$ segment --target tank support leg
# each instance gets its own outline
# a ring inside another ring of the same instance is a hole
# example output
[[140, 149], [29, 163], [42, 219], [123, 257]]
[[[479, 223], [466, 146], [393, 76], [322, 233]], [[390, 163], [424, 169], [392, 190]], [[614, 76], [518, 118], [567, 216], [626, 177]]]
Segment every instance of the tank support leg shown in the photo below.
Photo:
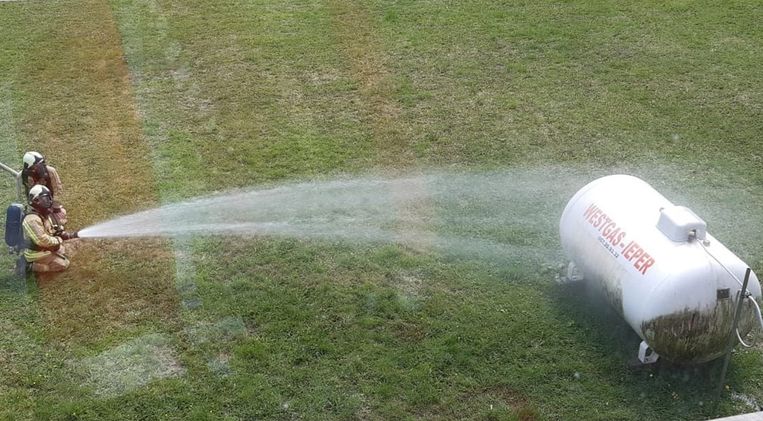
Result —
[[659, 359], [659, 355], [653, 351], [645, 341], [642, 341], [639, 346], [638, 359], [643, 364], [650, 364], [654, 363]]
[[583, 280], [584, 278], [582, 274], [578, 269], [576, 265], [571, 261], [568, 265], [566, 275], [566, 281], [571, 282], [577, 282]]

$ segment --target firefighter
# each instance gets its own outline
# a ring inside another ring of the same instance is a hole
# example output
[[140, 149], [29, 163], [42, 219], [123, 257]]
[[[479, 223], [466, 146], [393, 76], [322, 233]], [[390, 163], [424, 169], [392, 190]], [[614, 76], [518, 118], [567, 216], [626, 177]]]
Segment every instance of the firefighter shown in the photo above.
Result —
[[65, 254], [64, 242], [78, 237], [77, 232], [56, 231], [52, 218], [52, 207], [53, 203], [50, 190], [42, 185], [35, 185], [29, 190], [28, 201], [30, 208], [29, 212], [25, 217], [22, 224], [24, 233], [29, 242], [27, 248], [24, 252], [24, 258], [31, 265], [30, 269], [34, 272], [56, 272], [65, 270], [71, 264]]
[[30, 189], [36, 185], [43, 185], [49, 190], [51, 198], [53, 201], [51, 217], [58, 230], [63, 230], [64, 226], [67, 221], [67, 214], [65, 208], [61, 205], [61, 200], [63, 193], [63, 185], [56, 169], [52, 166], [48, 165], [43, 155], [34, 151], [29, 151], [24, 154], [23, 159], [23, 167], [21, 176], [27, 195], [30, 193]]

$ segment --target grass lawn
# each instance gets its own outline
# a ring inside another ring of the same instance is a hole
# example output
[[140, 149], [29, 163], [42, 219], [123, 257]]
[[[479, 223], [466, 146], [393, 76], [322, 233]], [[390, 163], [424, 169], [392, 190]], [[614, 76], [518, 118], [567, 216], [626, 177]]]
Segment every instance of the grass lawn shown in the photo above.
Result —
[[[0, 3], [0, 161], [18, 169], [24, 150], [40, 150], [62, 174], [72, 230], [147, 208], [231, 189], [283, 187], [308, 180], [438, 173], [446, 180], [477, 173], [467, 200], [424, 203], [416, 211], [437, 223], [434, 236], [489, 237], [505, 254], [454, 254], [401, 242], [362, 242], [281, 236], [81, 240], [67, 273], [22, 281], [12, 275], [13, 257], [0, 256], [0, 419], [508, 419], [695, 420], [751, 412], [763, 405], [763, 348], [734, 351], [724, 393], [716, 400], [720, 361], [688, 368], [664, 363], [639, 371], [628, 367], [640, 341], [623, 320], [584, 288], [554, 281], [563, 258], [556, 228], [565, 202], [579, 188], [601, 174], [628, 173], [642, 177], [676, 203], [689, 206], [709, 222], [711, 233], [763, 274], [763, 95], [761, 3], [745, 0], [724, 2], [504, 1], [380, 1], [23, 0]], [[12, 178], [1, 176], [2, 204], [15, 200]], [[456, 222], [476, 217], [497, 223], [487, 230]], [[422, 227], [401, 224], [395, 229], [414, 238]]]

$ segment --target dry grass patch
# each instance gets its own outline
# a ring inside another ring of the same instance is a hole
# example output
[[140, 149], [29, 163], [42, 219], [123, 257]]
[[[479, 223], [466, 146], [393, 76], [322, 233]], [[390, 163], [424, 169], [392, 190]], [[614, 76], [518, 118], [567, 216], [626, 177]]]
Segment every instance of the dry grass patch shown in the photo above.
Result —
[[73, 257], [72, 267], [66, 272], [59, 275], [38, 277], [40, 305], [51, 338], [59, 341], [79, 343], [95, 343], [106, 338], [123, 336], [142, 329], [164, 329], [178, 322], [179, 297], [173, 282], [166, 281], [174, 277], [171, 251], [166, 241], [90, 241], [84, 242]]
[[394, 98], [395, 85], [394, 76], [386, 65], [388, 58], [382, 48], [383, 42], [379, 39], [372, 18], [363, 6], [353, 2], [330, 1], [329, 5], [331, 12], [338, 44], [348, 59], [353, 78], [360, 86], [360, 107], [364, 110], [365, 122], [370, 126], [381, 164], [389, 167], [404, 168], [413, 166], [416, 162], [416, 156], [408, 141], [412, 127], [406, 125], [400, 117], [401, 108]]
[[[39, 14], [40, 27], [35, 30], [50, 32], [45, 43], [33, 46], [18, 64], [20, 100], [17, 115], [24, 148], [42, 152], [61, 173], [65, 189], [64, 203], [69, 211], [69, 229], [74, 230], [117, 215], [148, 207], [157, 202], [150, 147], [145, 141], [135, 105], [119, 34], [108, 2], [88, 1], [33, 5], [30, 13]], [[162, 325], [175, 318], [178, 306], [174, 286], [173, 257], [166, 242], [140, 243], [110, 243], [81, 240], [83, 244], [72, 257], [72, 267], [61, 275], [40, 277], [41, 305], [49, 325], [48, 332], [52, 338], [90, 342], [148, 325]]]

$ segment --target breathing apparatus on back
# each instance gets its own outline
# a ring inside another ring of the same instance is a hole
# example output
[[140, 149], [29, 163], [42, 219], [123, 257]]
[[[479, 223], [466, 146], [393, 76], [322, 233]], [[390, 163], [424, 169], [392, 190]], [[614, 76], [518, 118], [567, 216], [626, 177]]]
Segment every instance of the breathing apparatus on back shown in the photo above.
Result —
[[25, 216], [25, 210], [23, 205], [18, 203], [13, 203], [6, 209], [5, 236], [5, 241], [11, 253], [19, 253], [27, 246], [24, 238], [22, 223]]
[[32, 209], [26, 209], [23, 205], [16, 203], [11, 204], [7, 209], [6, 214], [5, 239], [7, 245], [12, 253], [19, 253], [30, 245], [28, 241], [24, 238], [23, 227], [23, 221], [29, 213], [34, 213], [44, 218], [48, 216], [51, 210], [52, 204], [52, 199], [50, 195], [50, 191], [45, 186], [37, 185], [31, 188], [27, 197], [28, 206]]
[[[29, 191], [27, 198], [27, 202], [29, 206], [26, 210], [23, 205], [16, 203], [11, 204], [6, 211], [5, 240], [12, 253], [17, 253], [28, 247], [29, 244], [24, 237], [23, 228], [23, 222], [28, 214], [33, 213], [45, 219], [51, 212], [53, 203], [49, 188], [42, 185], [35, 185]], [[56, 236], [63, 232], [63, 229], [58, 229], [54, 226]]]

